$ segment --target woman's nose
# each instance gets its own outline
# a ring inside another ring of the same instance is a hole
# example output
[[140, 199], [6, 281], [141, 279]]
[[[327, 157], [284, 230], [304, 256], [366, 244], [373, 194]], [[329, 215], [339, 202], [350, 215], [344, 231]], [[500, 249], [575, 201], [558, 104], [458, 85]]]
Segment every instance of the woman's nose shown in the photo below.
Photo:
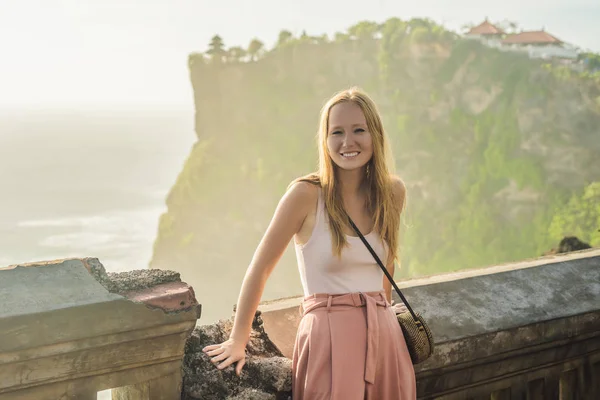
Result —
[[344, 134], [342, 144], [343, 147], [347, 147], [352, 144], [352, 136], [348, 134]]

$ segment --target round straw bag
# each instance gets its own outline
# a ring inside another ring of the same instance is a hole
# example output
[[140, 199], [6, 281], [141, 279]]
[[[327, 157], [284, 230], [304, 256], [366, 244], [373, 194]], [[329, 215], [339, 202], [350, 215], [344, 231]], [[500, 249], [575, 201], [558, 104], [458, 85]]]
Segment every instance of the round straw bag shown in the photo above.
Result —
[[397, 314], [397, 319], [402, 330], [413, 364], [418, 364], [429, 358], [433, 352], [434, 346], [434, 342], [432, 333], [422, 316], [417, 313], [414, 318], [411, 312], [407, 311], [399, 314]]

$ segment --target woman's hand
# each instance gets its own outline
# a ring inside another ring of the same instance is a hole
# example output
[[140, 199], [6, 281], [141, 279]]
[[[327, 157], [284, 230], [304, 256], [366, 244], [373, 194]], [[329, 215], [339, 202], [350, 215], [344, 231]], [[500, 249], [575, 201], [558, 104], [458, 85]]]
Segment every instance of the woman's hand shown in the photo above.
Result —
[[408, 310], [404, 303], [403, 302], [395, 304], [394, 305], [394, 301], [392, 301], [392, 308], [397, 316], [397, 314], [400, 314], [406, 312], [408, 312]]
[[235, 370], [237, 375], [239, 376], [246, 361], [245, 344], [239, 343], [231, 338], [220, 344], [210, 345], [203, 348], [203, 352], [211, 358], [211, 362], [220, 370], [221, 370], [237, 362]]

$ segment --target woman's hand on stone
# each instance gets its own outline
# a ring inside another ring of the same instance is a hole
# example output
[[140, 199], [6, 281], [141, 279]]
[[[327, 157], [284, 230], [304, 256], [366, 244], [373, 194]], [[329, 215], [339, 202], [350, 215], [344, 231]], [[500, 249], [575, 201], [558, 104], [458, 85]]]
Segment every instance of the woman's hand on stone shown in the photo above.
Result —
[[203, 352], [209, 356], [212, 363], [220, 370], [221, 370], [237, 362], [235, 370], [237, 375], [239, 376], [246, 361], [245, 344], [239, 343], [233, 339], [229, 339], [221, 344], [210, 345], [203, 348]]

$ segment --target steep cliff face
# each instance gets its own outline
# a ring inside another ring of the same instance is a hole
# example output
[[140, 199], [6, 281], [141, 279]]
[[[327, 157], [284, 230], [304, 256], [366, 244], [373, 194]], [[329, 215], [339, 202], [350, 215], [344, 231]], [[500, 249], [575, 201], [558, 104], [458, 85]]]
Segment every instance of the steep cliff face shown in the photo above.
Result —
[[[393, 19], [381, 26], [379, 40], [363, 35], [326, 43], [302, 39], [274, 49], [255, 62], [212, 62], [198, 56], [190, 57], [190, 72], [196, 100], [196, 129], [198, 140], [168, 198], [168, 212], [162, 216], [151, 267], [175, 269], [196, 288], [199, 298], [220, 295], [228, 312], [236, 297], [242, 276], [284, 190], [292, 179], [315, 170], [317, 161], [315, 136], [319, 109], [330, 94], [354, 84], [366, 89], [379, 104], [395, 155], [397, 171], [407, 183], [409, 197], [402, 242], [403, 269], [399, 276], [427, 274], [536, 256], [556, 242], [547, 232], [558, 209], [590, 183], [600, 179], [600, 85], [597, 79], [581, 77], [565, 69], [485, 47], [476, 42], [463, 40], [431, 24]], [[300, 292], [294, 257], [288, 248], [268, 287], [265, 298], [280, 297]]]

